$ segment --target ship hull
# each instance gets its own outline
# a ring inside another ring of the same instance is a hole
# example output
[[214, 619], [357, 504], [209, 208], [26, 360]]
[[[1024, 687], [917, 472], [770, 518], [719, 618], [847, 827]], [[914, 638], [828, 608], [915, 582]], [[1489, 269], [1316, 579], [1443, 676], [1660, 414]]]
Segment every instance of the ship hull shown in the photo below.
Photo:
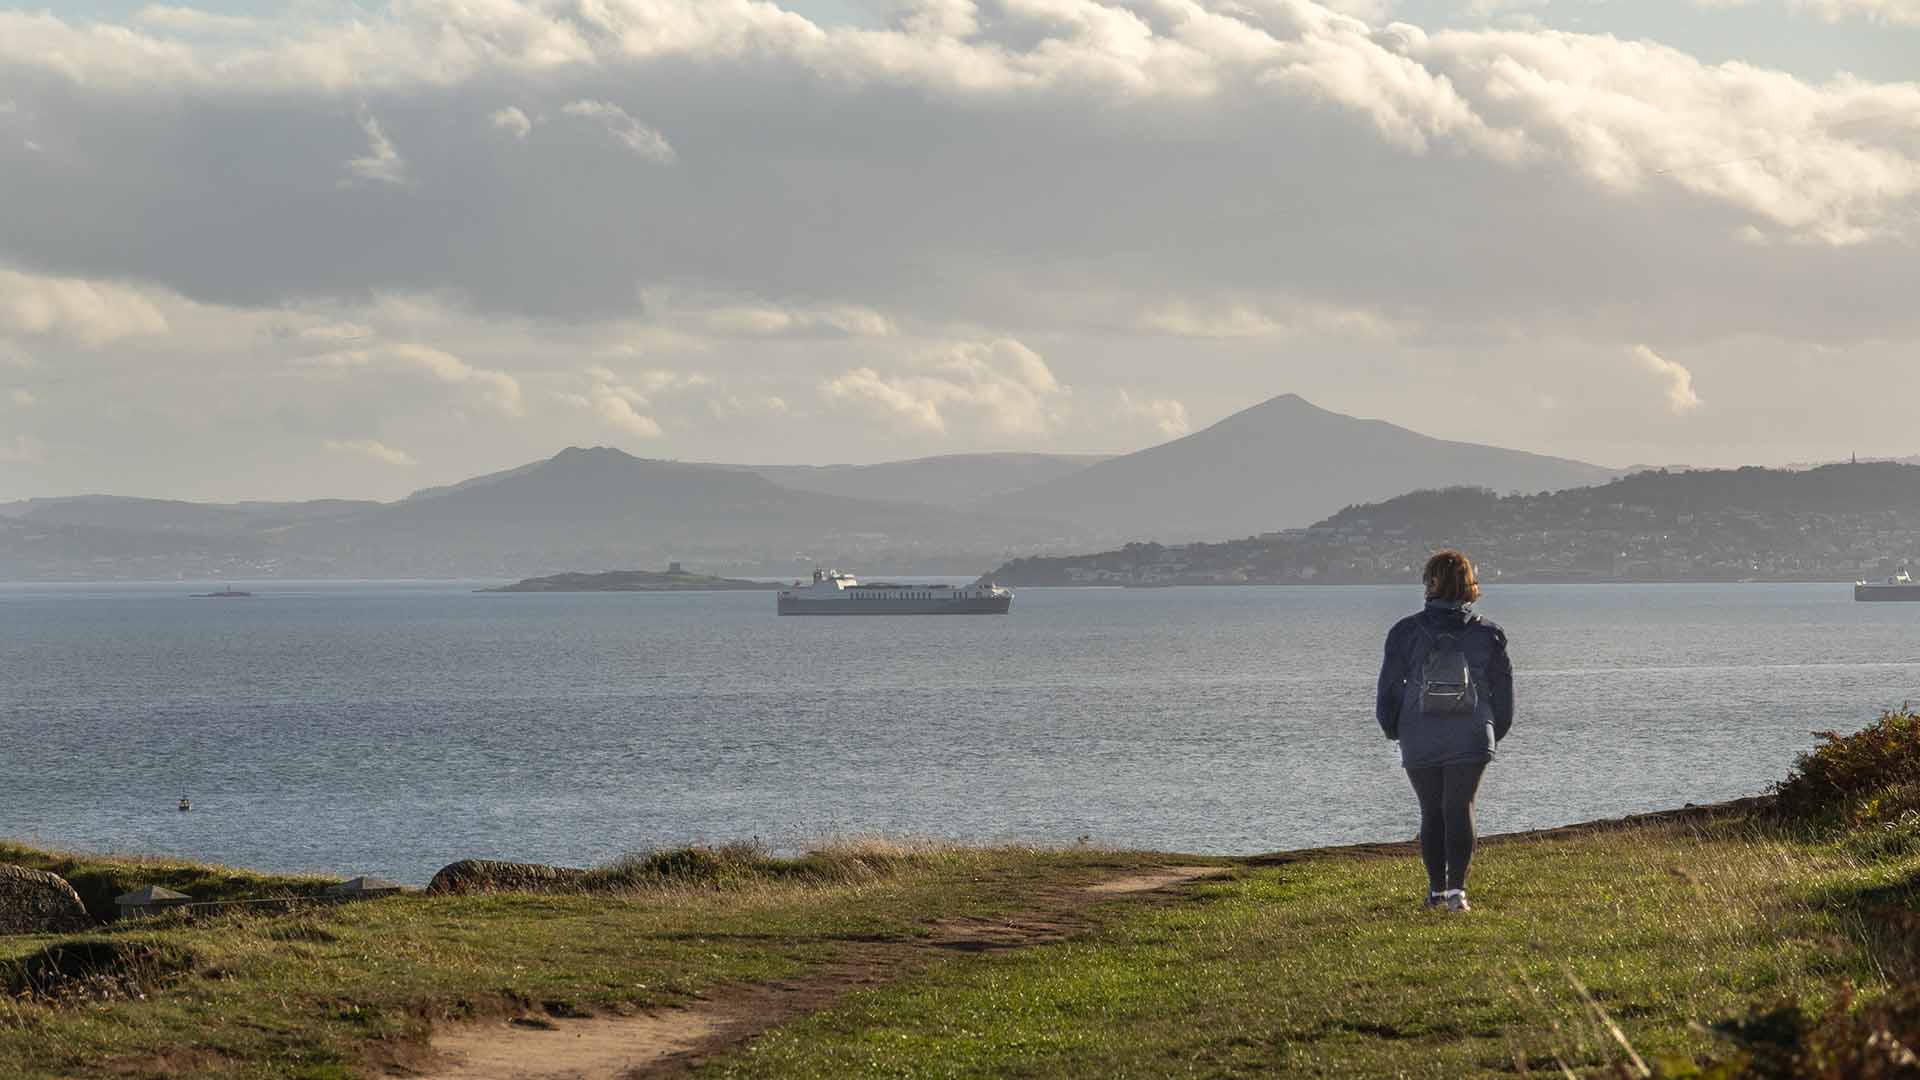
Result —
[[1868, 585], [1856, 584], [1854, 590], [1854, 600], [1865, 602], [1888, 601], [1920, 601], [1920, 583], [1909, 584], [1889, 585], [1872, 584]]
[[932, 615], [1008, 614], [1011, 604], [1011, 596], [984, 597], [926, 600], [863, 599], [857, 600], [798, 598], [780, 595], [777, 599], [778, 615], [814, 616]]

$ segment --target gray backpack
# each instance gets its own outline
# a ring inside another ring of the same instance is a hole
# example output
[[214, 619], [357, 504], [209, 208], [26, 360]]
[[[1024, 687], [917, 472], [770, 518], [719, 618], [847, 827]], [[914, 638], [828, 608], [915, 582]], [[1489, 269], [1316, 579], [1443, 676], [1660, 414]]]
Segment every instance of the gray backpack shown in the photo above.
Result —
[[1428, 645], [1420, 679], [1420, 710], [1423, 715], [1438, 716], [1474, 713], [1478, 704], [1478, 688], [1467, 657], [1462, 648], [1462, 639], [1471, 628], [1471, 624], [1456, 632], [1436, 633], [1421, 625], [1420, 630]]

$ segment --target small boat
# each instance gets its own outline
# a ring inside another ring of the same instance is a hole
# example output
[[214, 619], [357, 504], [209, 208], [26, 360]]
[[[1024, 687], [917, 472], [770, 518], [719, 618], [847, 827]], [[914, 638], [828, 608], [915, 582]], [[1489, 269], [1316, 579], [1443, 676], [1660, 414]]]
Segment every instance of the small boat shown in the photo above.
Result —
[[1853, 598], [1857, 601], [1920, 601], [1920, 583], [1913, 580], [1909, 573], [1903, 570], [1881, 582], [1855, 582]]
[[183, 793], [178, 802], [178, 810], [183, 813], [191, 811], [191, 800]]

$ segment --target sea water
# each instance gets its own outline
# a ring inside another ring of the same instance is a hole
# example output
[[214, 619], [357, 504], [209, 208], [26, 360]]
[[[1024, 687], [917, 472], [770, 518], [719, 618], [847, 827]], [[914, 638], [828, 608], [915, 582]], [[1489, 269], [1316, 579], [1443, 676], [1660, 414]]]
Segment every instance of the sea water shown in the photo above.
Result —
[[[781, 850], [851, 833], [1141, 847], [1200, 853], [1245, 853], [1412, 835], [1412, 793], [1373, 717], [1374, 682], [1386, 628], [1418, 605], [1417, 588], [1022, 589], [1009, 617], [776, 618], [772, 594], [481, 594], [469, 584], [238, 584], [253, 600], [192, 599], [186, 585], [0, 585], [0, 835], [67, 848], [164, 853], [274, 870], [383, 875], [417, 883], [456, 858], [489, 857], [584, 865], [652, 847], [753, 838]], [[1920, 604], [1855, 604], [1846, 585], [1493, 586], [1479, 608], [1509, 631], [1519, 716], [1482, 791], [1483, 832], [1539, 827], [1758, 793], [1783, 775], [1820, 729], [1852, 730], [1920, 694]]]

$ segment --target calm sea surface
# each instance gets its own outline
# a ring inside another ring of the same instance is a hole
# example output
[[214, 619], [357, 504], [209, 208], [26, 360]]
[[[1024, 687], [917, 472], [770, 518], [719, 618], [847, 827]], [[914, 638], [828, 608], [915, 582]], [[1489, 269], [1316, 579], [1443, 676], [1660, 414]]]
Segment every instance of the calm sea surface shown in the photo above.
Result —
[[[190, 600], [191, 586], [0, 586], [0, 835], [66, 847], [170, 853], [271, 869], [380, 874], [418, 883], [455, 858], [484, 856], [585, 865], [645, 847], [756, 837], [780, 847], [857, 832], [1135, 846], [1232, 854], [1411, 834], [1413, 798], [1372, 718], [1372, 687], [1384, 630], [1418, 602], [1415, 588], [1023, 590], [1010, 617], [777, 619], [771, 594], [478, 595], [454, 584], [269, 585], [253, 601]], [[1483, 789], [1483, 832], [1541, 826], [1756, 793], [1781, 776], [1817, 728], [1857, 729], [1883, 708], [1920, 698], [1920, 604], [1853, 604], [1846, 586], [1497, 586], [1479, 607], [1508, 628], [1517, 670], [1518, 721]]]

